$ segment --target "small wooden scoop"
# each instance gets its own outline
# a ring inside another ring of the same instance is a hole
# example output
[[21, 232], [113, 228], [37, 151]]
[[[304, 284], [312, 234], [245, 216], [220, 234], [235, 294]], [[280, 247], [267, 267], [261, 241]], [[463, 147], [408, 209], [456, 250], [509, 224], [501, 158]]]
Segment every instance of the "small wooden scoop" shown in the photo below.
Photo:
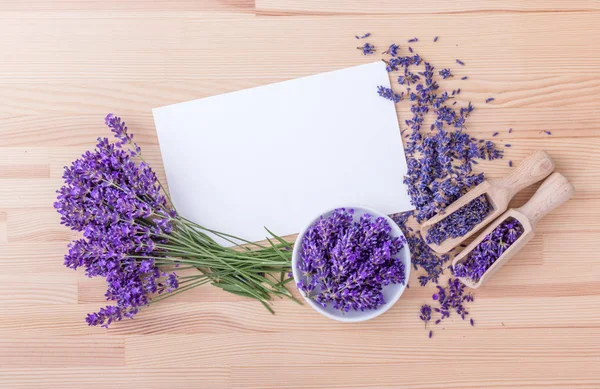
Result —
[[468, 278], [459, 277], [460, 281], [468, 287], [473, 288], [478, 288], [496, 272], [511, 258], [518, 252], [534, 237], [536, 223], [548, 213], [569, 199], [575, 192], [574, 188], [562, 174], [556, 172], [547, 178], [529, 201], [524, 205], [517, 209], [510, 209], [497, 219], [487, 228], [470, 244], [458, 255], [454, 259], [452, 263], [453, 266], [465, 259], [470, 252], [489, 234], [500, 224], [508, 218], [513, 218], [520, 222], [523, 228], [523, 233], [487, 270], [480, 279], [476, 282]]
[[510, 201], [516, 193], [548, 176], [554, 169], [554, 163], [548, 154], [544, 151], [539, 150], [534, 152], [526, 158], [506, 177], [495, 179], [488, 179], [472, 189], [445, 209], [443, 213], [438, 214], [421, 225], [421, 235], [425, 240], [428, 231], [432, 226], [471, 201], [485, 193], [492, 210], [487, 217], [464, 236], [447, 239], [440, 244], [430, 243], [429, 246], [438, 253], [446, 253], [480, 230], [506, 210]]

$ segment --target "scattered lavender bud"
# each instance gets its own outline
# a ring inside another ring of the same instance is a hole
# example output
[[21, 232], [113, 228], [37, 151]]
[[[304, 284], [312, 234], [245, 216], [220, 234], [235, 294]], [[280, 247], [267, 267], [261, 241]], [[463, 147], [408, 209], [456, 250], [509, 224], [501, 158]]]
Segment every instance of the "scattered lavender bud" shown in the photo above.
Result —
[[426, 240], [427, 243], [434, 243], [438, 245], [448, 239], [460, 237], [464, 236], [487, 217], [493, 209], [485, 194], [482, 194], [435, 224], [427, 231]]
[[461, 93], [461, 89], [460, 88], [456, 90], [458, 91], [455, 93], [460, 94]]
[[375, 47], [369, 43], [367, 41], [363, 46], [357, 47], [357, 49], [362, 50], [362, 54], [365, 55], [370, 55], [374, 53], [375, 51]]
[[513, 166], [513, 164], [512, 160], [509, 160], [508, 162], [508, 166], [511, 167]]
[[513, 129], [514, 128], [509, 128], [508, 133], [512, 133]]
[[418, 42], [418, 38], [416, 37], [413, 38], [408, 40], [409, 44], [410, 43]]
[[469, 78], [466, 76], [464, 76], [460, 79], [462, 80], [466, 80]]
[[495, 98], [491, 97], [489, 99], [488, 97], [485, 101], [486, 104], [490, 102], [495, 100]]
[[396, 43], [392, 43], [384, 53], [384, 54], [388, 54], [393, 57], [396, 57], [400, 48], [400, 46], [395, 44]]
[[523, 233], [523, 226], [515, 218], [509, 218], [500, 224], [489, 234], [468, 254], [464, 260], [454, 266], [453, 270], [455, 276], [459, 277], [468, 278], [476, 283], [487, 270]]
[[433, 42], [437, 42], [438, 40], [438, 36], [434, 37], [434, 38]]
[[355, 38], [358, 39], [363, 39], [368, 37], [372, 34], [370, 33], [365, 33], [365, 34], [361, 36], [355, 35]]
[[392, 89], [387, 87], [382, 86], [378, 86], [378, 92], [379, 96], [392, 101], [396, 103], [400, 102], [403, 98], [403, 93], [400, 94], [394, 93]]
[[470, 325], [473, 326], [474, 326], [474, 321], [471, 317], [470, 321]]
[[431, 338], [432, 338], [433, 333], [431, 329], [429, 332], [429, 333], [428, 337]]
[[456, 59], [456, 63], [457, 63], [462, 66], [466, 65], [465, 64], [464, 62], [458, 59]]
[[408, 49], [410, 53], [413, 53], [413, 51], [412, 47], [409, 46]]
[[423, 304], [420, 310], [420, 319], [425, 323], [425, 327], [431, 318], [431, 306], [426, 304]]
[[500, 132], [494, 132], [492, 136], [495, 137], [500, 134], [498, 133]]
[[546, 130], [543, 131], [548, 135], [551, 135], [551, 132]]
[[444, 79], [446, 79], [454, 76], [451, 73], [450, 69], [446, 68], [439, 71], [439, 75]]
[[503, 146], [507, 147], [511, 147], [511, 144], [506, 144]]

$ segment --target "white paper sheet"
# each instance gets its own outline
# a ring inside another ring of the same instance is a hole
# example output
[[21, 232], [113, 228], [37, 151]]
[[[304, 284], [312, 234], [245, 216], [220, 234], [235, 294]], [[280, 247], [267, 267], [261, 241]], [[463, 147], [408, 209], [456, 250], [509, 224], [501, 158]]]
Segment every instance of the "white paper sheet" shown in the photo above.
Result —
[[261, 240], [267, 235], [264, 225], [280, 236], [296, 233], [321, 212], [329, 208], [347, 205], [365, 205], [389, 214], [413, 209], [402, 181], [406, 171], [406, 162], [394, 104], [377, 95], [377, 85], [391, 86], [384, 63], [380, 61], [364, 65], [153, 109], [160, 146], [172, 199], [179, 213], [203, 226], [254, 241]]

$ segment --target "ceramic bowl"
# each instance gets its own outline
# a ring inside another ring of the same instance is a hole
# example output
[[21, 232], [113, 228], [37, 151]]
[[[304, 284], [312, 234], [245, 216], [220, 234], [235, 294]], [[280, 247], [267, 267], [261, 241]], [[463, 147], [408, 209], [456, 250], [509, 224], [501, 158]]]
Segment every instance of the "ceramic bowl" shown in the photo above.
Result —
[[[341, 312], [340, 310], [333, 308], [330, 303], [326, 308], [322, 306], [306, 296], [301, 292], [308, 304], [318, 312], [327, 317], [336, 320], [344, 322], [359, 322], [368, 320], [376, 317], [382, 314], [392, 307], [398, 300], [403, 293], [406, 287], [406, 282], [403, 284], [391, 284], [384, 287], [383, 292], [386, 303], [374, 310]], [[300, 259], [300, 251], [303, 238], [308, 228], [322, 216], [325, 217], [329, 216], [335, 209], [329, 209], [311, 220], [299, 234], [294, 245], [292, 257], [292, 272], [296, 283], [304, 278], [296, 267]], [[400, 228], [393, 221], [389, 216], [370, 208], [362, 206], [346, 206], [337, 208], [354, 209], [354, 220], [358, 220], [363, 214], [368, 213], [374, 218], [380, 217], [384, 217], [392, 229], [390, 234], [395, 237], [402, 237], [404, 236]], [[409, 246], [405, 245], [398, 255], [402, 260], [406, 270], [406, 280], [408, 281], [411, 268]]]

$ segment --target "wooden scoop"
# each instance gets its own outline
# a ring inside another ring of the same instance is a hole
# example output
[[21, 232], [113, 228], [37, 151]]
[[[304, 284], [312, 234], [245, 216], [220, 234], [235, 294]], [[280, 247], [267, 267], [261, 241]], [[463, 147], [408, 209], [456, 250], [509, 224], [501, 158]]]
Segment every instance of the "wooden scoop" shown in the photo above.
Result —
[[539, 150], [534, 152], [526, 158], [506, 177], [495, 179], [488, 179], [472, 189], [460, 198], [448, 206], [443, 212], [436, 215], [421, 225], [421, 235], [425, 240], [428, 231], [432, 226], [471, 201], [484, 194], [492, 207], [492, 211], [487, 217], [464, 236], [447, 239], [440, 244], [430, 243], [429, 246], [438, 253], [446, 253], [474, 234], [505, 211], [514, 195], [526, 187], [548, 176], [554, 169], [554, 163], [548, 154], [544, 151]]
[[477, 237], [458, 255], [453, 260], [452, 265], [454, 266], [464, 260], [471, 251], [489, 234], [500, 224], [508, 218], [513, 218], [520, 222], [523, 228], [523, 233], [487, 270], [481, 278], [476, 282], [468, 278], [459, 277], [460, 281], [467, 286], [471, 288], [478, 288], [496, 272], [511, 258], [518, 252], [534, 237], [536, 223], [548, 213], [569, 199], [575, 192], [574, 188], [562, 174], [556, 172], [547, 178], [529, 201], [524, 205], [517, 209], [510, 209], [496, 220]]

